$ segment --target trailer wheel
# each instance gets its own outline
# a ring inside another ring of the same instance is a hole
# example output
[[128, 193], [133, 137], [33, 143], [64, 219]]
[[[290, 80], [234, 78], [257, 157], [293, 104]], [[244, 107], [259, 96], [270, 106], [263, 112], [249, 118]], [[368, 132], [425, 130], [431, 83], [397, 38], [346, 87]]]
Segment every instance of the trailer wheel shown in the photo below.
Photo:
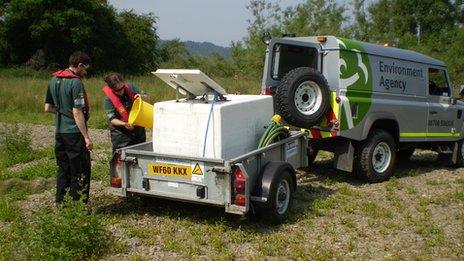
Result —
[[320, 73], [312, 68], [306, 67], [299, 67], [288, 72], [283, 78], [280, 85], [277, 89], [275, 97], [275, 103], [278, 108], [278, 112], [285, 120], [288, 124], [298, 127], [305, 128], [309, 128], [320, 123], [322, 120], [329, 107], [329, 89], [328, 84], [324, 76]]
[[269, 192], [269, 204], [268, 208], [264, 210], [265, 218], [273, 224], [278, 224], [283, 222], [288, 214], [293, 202], [293, 192], [294, 194], [293, 180], [289, 172], [285, 169], [279, 176], [271, 185], [271, 188]]
[[371, 183], [381, 182], [387, 180], [393, 173], [396, 157], [396, 146], [395, 141], [389, 133], [383, 130], [374, 130], [365, 141], [360, 144], [358, 148], [358, 159], [356, 168], [357, 174], [367, 179]]

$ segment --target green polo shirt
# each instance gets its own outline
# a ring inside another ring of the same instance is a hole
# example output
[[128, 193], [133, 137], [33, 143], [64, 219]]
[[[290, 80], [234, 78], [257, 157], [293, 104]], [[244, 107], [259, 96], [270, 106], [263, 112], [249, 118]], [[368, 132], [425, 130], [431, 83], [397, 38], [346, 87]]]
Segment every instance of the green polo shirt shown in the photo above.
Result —
[[[56, 106], [55, 102], [58, 104], [62, 111], [66, 112], [68, 115], [72, 116], [72, 109], [75, 108], [81, 109], [85, 107], [84, 94], [84, 87], [82, 81], [78, 78], [61, 78], [53, 77], [50, 81], [47, 90], [45, 102]], [[73, 117], [69, 117], [60, 113], [56, 113], [55, 119], [56, 133], [78, 133], [80, 132], [75, 121]], [[61, 85], [57, 85], [59, 78], [61, 81]]]

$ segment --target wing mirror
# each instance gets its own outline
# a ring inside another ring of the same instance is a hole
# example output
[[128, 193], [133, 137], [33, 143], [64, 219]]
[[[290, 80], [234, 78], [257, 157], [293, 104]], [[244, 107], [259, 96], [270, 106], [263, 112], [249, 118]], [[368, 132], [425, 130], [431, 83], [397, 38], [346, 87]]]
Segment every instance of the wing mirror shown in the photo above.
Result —
[[459, 93], [462, 98], [464, 95], [464, 85], [461, 85], [460, 88], [460, 92]]
[[267, 45], [269, 45], [269, 44], [272, 39], [272, 37], [270, 33], [269, 32], [265, 32], [262, 37], [262, 39], [261, 37], [263, 43]]

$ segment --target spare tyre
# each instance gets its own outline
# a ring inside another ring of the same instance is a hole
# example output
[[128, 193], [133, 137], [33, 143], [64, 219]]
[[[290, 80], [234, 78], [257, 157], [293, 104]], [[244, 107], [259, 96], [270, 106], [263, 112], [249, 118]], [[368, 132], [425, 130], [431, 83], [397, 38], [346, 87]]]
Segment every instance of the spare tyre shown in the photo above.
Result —
[[278, 87], [274, 96], [277, 109], [277, 113], [281, 115], [288, 124], [302, 128], [309, 128], [320, 123], [329, 107], [329, 89], [327, 81], [321, 73], [309, 67], [299, 67], [290, 71], [282, 78], [281, 83]]

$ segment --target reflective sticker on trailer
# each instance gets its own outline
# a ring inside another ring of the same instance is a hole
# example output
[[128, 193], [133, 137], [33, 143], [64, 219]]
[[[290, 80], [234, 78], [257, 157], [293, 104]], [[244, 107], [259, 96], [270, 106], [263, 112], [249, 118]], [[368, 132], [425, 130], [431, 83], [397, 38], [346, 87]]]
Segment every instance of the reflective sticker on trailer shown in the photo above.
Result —
[[297, 141], [296, 140], [286, 143], [286, 158], [287, 160], [297, 154], [297, 148], [298, 150]]
[[191, 167], [193, 169], [192, 173], [192, 177], [191, 180], [197, 182], [203, 182], [204, 178], [204, 173], [205, 169], [204, 167], [204, 163], [200, 162], [192, 162]]

